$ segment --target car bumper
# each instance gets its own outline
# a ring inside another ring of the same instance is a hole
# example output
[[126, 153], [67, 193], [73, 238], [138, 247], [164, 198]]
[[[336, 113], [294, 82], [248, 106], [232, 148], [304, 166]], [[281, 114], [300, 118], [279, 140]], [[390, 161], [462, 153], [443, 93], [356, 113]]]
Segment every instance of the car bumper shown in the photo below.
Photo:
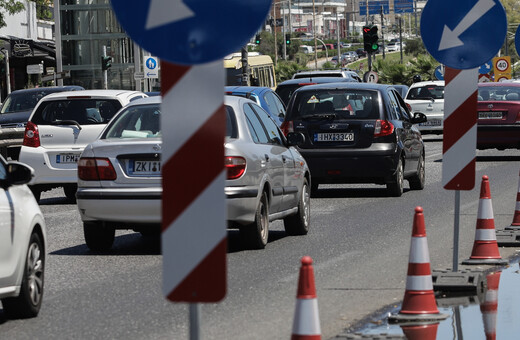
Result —
[[419, 130], [423, 133], [428, 131], [437, 132], [442, 132], [443, 130], [443, 114], [429, 114], [425, 113], [427, 117], [427, 121], [416, 125]]
[[477, 148], [481, 149], [490, 148], [520, 148], [520, 124], [516, 125], [477, 125]]
[[259, 199], [259, 192], [257, 187], [240, 187], [226, 186], [225, 191], [227, 207], [227, 215], [228, 225], [231, 227], [238, 225], [246, 225], [254, 222], [255, 215]]
[[99, 221], [129, 223], [152, 224], [161, 224], [161, 209], [162, 203], [161, 198], [162, 192], [162, 188], [147, 189], [133, 188], [116, 189], [86, 188], [79, 188], [76, 194], [78, 207], [82, 221]]

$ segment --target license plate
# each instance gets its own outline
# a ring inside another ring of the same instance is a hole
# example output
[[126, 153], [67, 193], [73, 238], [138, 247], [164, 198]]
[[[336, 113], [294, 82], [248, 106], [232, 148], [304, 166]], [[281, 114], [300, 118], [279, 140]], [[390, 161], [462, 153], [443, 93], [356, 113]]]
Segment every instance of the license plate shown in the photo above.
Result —
[[317, 142], [325, 142], [344, 141], [354, 141], [354, 133], [316, 133], [314, 136], [314, 141]]
[[441, 126], [441, 123], [442, 121], [438, 119], [433, 119], [435, 120], [429, 120], [425, 122], [418, 124], [421, 126]]
[[502, 119], [503, 115], [503, 112], [479, 112], [479, 114], [478, 118], [481, 119]]
[[130, 160], [128, 164], [128, 173], [131, 175], [149, 175], [160, 176], [161, 172], [161, 161], [135, 160]]
[[59, 154], [57, 155], [56, 156], [56, 163], [64, 164], [77, 163], [80, 156], [80, 154]]

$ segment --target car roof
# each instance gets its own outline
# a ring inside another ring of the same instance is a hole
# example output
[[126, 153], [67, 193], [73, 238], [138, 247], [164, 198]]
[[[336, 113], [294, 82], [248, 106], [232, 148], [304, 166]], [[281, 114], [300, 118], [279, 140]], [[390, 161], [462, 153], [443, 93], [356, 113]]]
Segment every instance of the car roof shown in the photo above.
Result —
[[305, 86], [298, 89], [294, 92], [299, 92], [308, 90], [331, 89], [364, 89], [380, 91], [394, 86], [386, 84], [370, 83], [348, 82], [337, 82], [335, 83], [331, 83], [311, 85]]
[[123, 90], [102, 90], [96, 89], [98, 90], [84, 90], [79, 92], [77, 91], [65, 91], [51, 94], [41, 99], [47, 101], [55, 99], [65, 98], [70, 97], [85, 97], [90, 96], [88, 97], [115, 98], [125, 98], [132, 95], [137, 94], [145, 94], [139, 91]]
[[511, 87], [520, 87], [520, 83], [511, 81], [506, 81], [508, 82], [490, 82], [478, 83], [478, 87], [494, 87], [498, 86]]
[[353, 71], [349, 71], [336, 69], [333, 69], [329, 70], [306, 70], [300, 71], [296, 73], [293, 76], [293, 80], [295, 76], [307, 75], [320, 74], [345, 74], [349, 72], [353, 72], [356, 73]]
[[226, 92], [245, 93], [252, 93], [259, 94], [272, 89], [269, 87], [249, 86], [225, 86], [225, 90]]
[[430, 85], [443, 86], [445, 85], [445, 81], [441, 80], [437, 80], [433, 81], [423, 81], [414, 83], [410, 85], [410, 88], [415, 87], [425, 86]]
[[304, 77], [306, 78], [301, 78], [285, 80], [277, 85], [279, 86], [304, 83], [321, 83], [342, 82], [355, 82], [352, 78], [340, 77]]
[[127, 107], [137, 105], [156, 104], [160, 104], [162, 101], [162, 96], [151, 96], [149, 97], [141, 98], [130, 102], [130, 103], [125, 106]]
[[68, 85], [66, 86], [58, 86], [42, 87], [27, 89], [23, 89], [15, 90], [10, 93], [15, 94], [24, 93], [43, 92], [48, 92], [46, 91], [52, 92], [61, 91], [80, 90], [84, 90], [84, 88], [80, 86], [74, 85]]

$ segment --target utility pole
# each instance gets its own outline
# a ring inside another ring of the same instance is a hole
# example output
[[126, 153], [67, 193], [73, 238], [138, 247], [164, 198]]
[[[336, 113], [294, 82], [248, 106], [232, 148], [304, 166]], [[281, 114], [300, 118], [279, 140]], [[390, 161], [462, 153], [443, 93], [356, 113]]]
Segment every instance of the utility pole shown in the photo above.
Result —
[[249, 79], [249, 75], [248, 56], [247, 45], [246, 45], [242, 47], [241, 52], [242, 73], [242, 78], [241, 85], [244, 86], [249, 86], [250, 84]]
[[384, 32], [384, 19], [383, 6], [381, 6], [381, 29], [382, 47], [382, 51], [383, 59], [385, 59], [385, 49]]
[[273, 22], [274, 40], [275, 59], [275, 67], [277, 64], [278, 57], [277, 48], [277, 34], [276, 29], [277, 25], [276, 14], [276, 3], [273, 3], [273, 14], [274, 18]]
[[285, 38], [286, 37], [285, 22], [286, 24], [285, 15], [285, 10], [282, 11], [282, 2], [280, 2], [281, 15], [283, 24], [282, 27], [282, 37], [284, 38], [283, 43], [283, 59], [286, 60], [287, 60], [287, 42]]
[[315, 69], [318, 69], [317, 47], [317, 36], [316, 23], [315, 4], [315, 0], [313, 0], [313, 26], [314, 44], [315, 62]]
[[[60, 0], [54, 0], [54, 19], [55, 23], [54, 27], [55, 31], [55, 50], [56, 70], [55, 74], [63, 72], [62, 59], [61, 33], [61, 21], [60, 4]], [[59, 78], [56, 85], [63, 86], [63, 78]]]
[[[108, 70], [103, 70], [103, 87], [104, 89], [108, 89]], [[107, 46], [103, 45], [103, 57], [105, 57], [107, 56], [106, 51], [106, 47]]]

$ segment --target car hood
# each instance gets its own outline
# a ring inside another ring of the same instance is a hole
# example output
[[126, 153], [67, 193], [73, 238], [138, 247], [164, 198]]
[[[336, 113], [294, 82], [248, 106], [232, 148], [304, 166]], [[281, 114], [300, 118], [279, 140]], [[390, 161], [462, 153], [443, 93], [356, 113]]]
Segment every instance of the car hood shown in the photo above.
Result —
[[29, 118], [32, 111], [19, 111], [21, 112], [17, 112], [0, 114], [0, 126], [2, 126], [7, 125], [11, 127], [12, 126], [16, 127], [19, 124], [24, 124], [20, 126], [22, 127], [25, 126]]

